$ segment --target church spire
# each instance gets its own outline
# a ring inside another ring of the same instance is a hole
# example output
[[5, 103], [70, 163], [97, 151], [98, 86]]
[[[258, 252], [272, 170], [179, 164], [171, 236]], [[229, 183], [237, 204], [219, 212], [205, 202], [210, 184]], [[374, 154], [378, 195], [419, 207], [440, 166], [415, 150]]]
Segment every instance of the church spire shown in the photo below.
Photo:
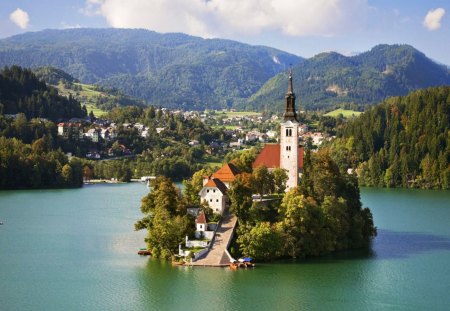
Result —
[[289, 73], [288, 90], [285, 96], [286, 104], [285, 106], [284, 121], [294, 121], [298, 122], [297, 118], [297, 114], [295, 108], [295, 95], [293, 91], [292, 74], [292, 69], [290, 69]]
[[287, 94], [293, 94], [292, 78], [292, 69], [290, 69], [289, 74], [289, 78], [288, 89]]

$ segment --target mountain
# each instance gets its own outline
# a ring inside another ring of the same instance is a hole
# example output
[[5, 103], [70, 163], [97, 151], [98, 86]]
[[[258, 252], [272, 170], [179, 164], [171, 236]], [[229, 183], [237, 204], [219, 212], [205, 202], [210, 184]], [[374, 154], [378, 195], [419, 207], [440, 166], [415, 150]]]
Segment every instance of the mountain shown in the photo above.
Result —
[[85, 117], [87, 113], [83, 110], [78, 101], [71, 96], [67, 97], [59, 95], [58, 90], [51, 86], [47, 86], [45, 82], [38, 79], [31, 70], [16, 66], [7, 67], [0, 71], [0, 114], [11, 114], [24, 113], [28, 119], [37, 117], [50, 119], [55, 121], [61, 118]]
[[[448, 68], [432, 61], [419, 51], [408, 45], [378, 45], [369, 51], [355, 56], [347, 57], [334, 52], [322, 53], [293, 66], [294, 88], [299, 104], [307, 108], [323, 108], [338, 103], [353, 102], [359, 104], [373, 104], [381, 101], [390, 96], [405, 95], [414, 90], [433, 86], [450, 85], [450, 72]], [[287, 89], [287, 78], [285, 73], [281, 73], [270, 80], [254, 95], [250, 99], [244, 107], [251, 109], [258, 107], [270, 107], [274, 110], [281, 110], [284, 102], [284, 96]]]
[[395, 187], [395, 186], [446, 189], [450, 188], [450, 92], [450, 86], [442, 86], [415, 91], [405, 96], [389, 98], [380, 104], [373, 107], [359, 116], [350, 120], [337, 133], [338, 138], [333, 141], [331, 147], [331, 153], [342, 169], [357, 168], [360, 185]]
[[0, 40], [0, 66], [15, 64], [32, 68], [52, 66], [63, 70], [83, 83], [93, 83], [118, 89], [128, 95], [146, 100], [153, 105], [191, 109], [217, 108], [230, 107], [244, 101], [254, 93], [268, 80], [281, 71], [285, 71], [289, 64], [296, 64], [302, 61], [300, 57], [268, 47], [250, 45], [228, 40], [214, 39], [204, 39], [177, 33], [163, 34], [141, 29], [68, 29], [66, 30], [49, 30], [23, 34]]

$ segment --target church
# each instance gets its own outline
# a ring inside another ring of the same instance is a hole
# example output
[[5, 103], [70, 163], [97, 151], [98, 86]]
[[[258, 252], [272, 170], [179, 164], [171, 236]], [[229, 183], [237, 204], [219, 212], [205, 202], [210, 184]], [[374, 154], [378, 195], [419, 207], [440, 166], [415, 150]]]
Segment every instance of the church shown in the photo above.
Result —
[[[279, 144], [266, 144], [252, 165], [253, 169], [263, 165], [270, 170], [277, 168], [282, 168], [286, 170], [288, 177], [286, 184], [286, 191], [298, 186], [303, 166], [303, 148], [299, 143], [299, 124], [295, 107], [295, 95], [293, 91], [292, 80], [292, 70], [289, 74], [288, 90], [285, 97], [286, 102], [281, 129]], [[199, 193], [201, 202], [206, 202], [212, 209], [214, 213], [223, 214], [229, 206], [228, 190], [231, 183], [241, 172], [232, 163], [226, 163], [216, 172], [210, 176], [204, 176], [203, 183], [203, 187]], [[203, 225], [203, 222], [196, 222]]]
[[286, 185], [286, 192], [290, 189], [298, 186], [301, 173], [303, 169], [303, 147], [299, 143], [299, 128], [300, 124], [297, 118], [297, 113], [295, 107], [295, 101], [296, 97], [293, 90], [292, 75], [292, 69], [289, 73], [288, 88], [285, 98], [285, 110], [281, 126], [280, 139], [278, 144], [266, 144], [252, 165], [254, 169], [260, 166], [265, 166], [270, 170], [281, 167], [286, 170], [288, 177]]

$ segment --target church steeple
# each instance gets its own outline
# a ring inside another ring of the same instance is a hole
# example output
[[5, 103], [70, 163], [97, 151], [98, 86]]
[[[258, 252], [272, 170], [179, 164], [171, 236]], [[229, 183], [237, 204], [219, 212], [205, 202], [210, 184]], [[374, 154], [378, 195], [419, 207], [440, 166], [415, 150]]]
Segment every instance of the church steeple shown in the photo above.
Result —
[[297, 118], [297, 114], [295, 108], [295, 95], [293, 91], [292, 78], [292, 69], [290, 69], [289, 73], [288, 90], [285, 96], [286, 103], [284, 117], [284, 121], [293, 121], [298, 122]]

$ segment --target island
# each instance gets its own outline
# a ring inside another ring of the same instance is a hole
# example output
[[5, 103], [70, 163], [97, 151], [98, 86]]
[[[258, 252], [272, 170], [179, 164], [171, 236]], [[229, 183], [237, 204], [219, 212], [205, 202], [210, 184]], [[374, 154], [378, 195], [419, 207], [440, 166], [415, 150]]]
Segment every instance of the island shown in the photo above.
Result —
[[199, 266], [227, 266], [238, 257], [246, 257], [261, 261], [285, 258], [302, 258], [327, 254], [336, 251], [366, 247], [377, 233], [370, 210], [362, 207], [356, 175], [341, 171], [325, 148], [313, 153], [310, 141], [305, 146], [299, 145], [298, 134], [301, 129], [295, 107], [295, 96], [292, 85], [292, 72], [290, 72], [279, 144], [266, 144], [261, 150], [251, 149], [242, 152], [214, 172], [204, 169], [195, 173], [186, 183], [182, 195], [169, 178], [161, 176], [152, 181], [152, 190], [142, 200], [141, 210], [145, 216], [134, 225], [137, 230], [148, 229], [147, 248], [154, 256]]

